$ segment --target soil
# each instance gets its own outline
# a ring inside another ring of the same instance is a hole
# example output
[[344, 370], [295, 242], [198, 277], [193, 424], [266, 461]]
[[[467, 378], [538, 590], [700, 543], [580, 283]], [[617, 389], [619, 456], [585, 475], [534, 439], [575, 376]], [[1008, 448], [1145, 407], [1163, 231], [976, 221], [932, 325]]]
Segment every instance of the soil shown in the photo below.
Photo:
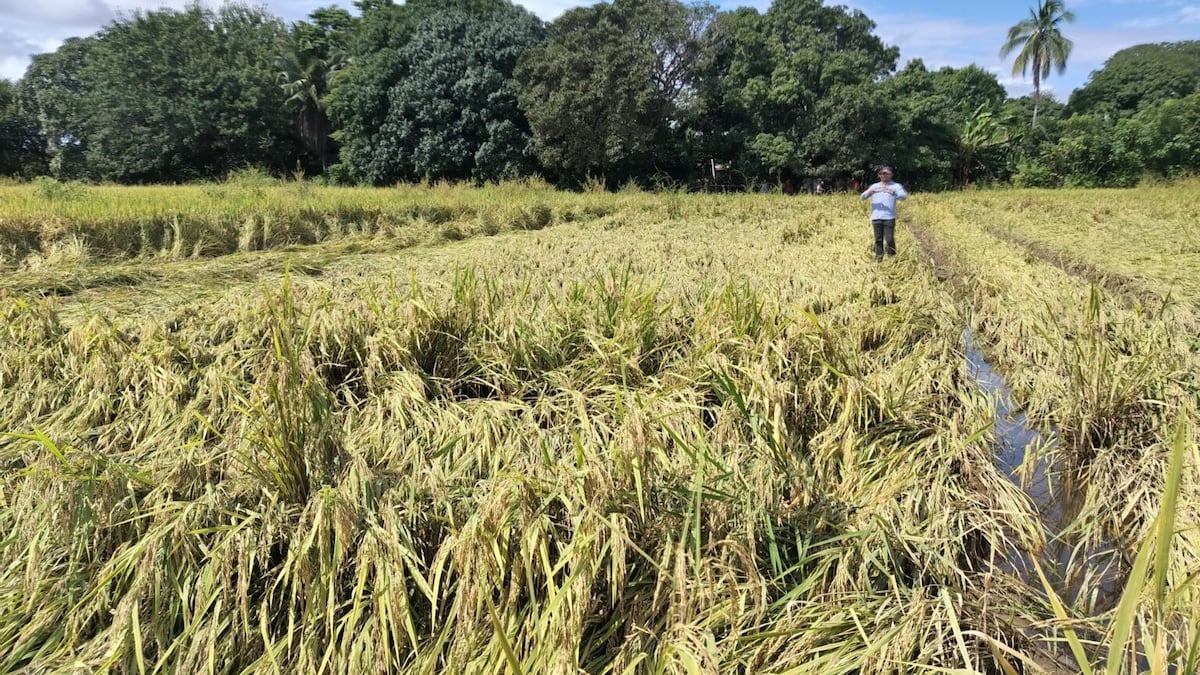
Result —
[[910, 219], [905, 223], [922, 250], [929, 258], [934, 275], [940, 281], [948, 281], [958, 286], [962, 283], [948, 257], [938, 249], [933, 239], [918, 220]]

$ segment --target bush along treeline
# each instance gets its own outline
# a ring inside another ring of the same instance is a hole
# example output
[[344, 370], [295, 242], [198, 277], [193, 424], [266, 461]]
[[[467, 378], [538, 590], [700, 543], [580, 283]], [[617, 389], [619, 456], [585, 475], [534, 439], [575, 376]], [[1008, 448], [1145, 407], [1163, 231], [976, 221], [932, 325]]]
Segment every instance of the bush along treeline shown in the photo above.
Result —
[[259, 166], [277, 174], [302, 173], [336, 183], [386, 184], [423, 180], [486, 181], [537, 174], [565, 186], [601, 180], [610, 185], [743, 184], [820, 178], [842, 186], [866, 177], [881, 158], [896, 166], [907, 183], [927, 190], [1001, 181], [1026, 186], [1116, 186], [1197, 173], [1200, 160], [1200, 41], [1138, 46], [1117, 53], [1063, 104], [1046, 96], [1009, 99], [996, 76], [978, 67], [929, 69], [918, 59], [899, 66], [899, 51], [876, 36], [876, 24], [863, 12], [812, 0], [775, 0], [765, 12], [662, 0], [617, 0], [569, 10], [549, 25], [508, 0], [358, 0], [355, 12], [323, 7], [290, 27], [261, 8], [233, 5], [140, 12], [118, 19], [93, 35], [69, 40], [54, 52], [36, 56], [20, 82], [0, 82], [0, 175], [137, 183], [181, 182], [222, 177], [238, 167]]

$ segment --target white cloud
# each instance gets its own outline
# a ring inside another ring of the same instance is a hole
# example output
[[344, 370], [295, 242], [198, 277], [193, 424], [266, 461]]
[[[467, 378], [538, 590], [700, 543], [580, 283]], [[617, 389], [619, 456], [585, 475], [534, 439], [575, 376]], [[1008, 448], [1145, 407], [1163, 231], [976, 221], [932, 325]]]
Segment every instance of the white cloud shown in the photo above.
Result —
[[26, 0], [0, 0], [0, 17], [24, 23], [50, 25], [58, 27], [80, 27], [99, 26], [113, 17], [113, 10], [102, 0], [47, 0], [30, 2]]
[[583, 5], [586, 3], [570, 0], [522, 0], [515, 3], [524, 7], [542, 19], [548, 21], [555, 19], [569, 9]]
[[20, 78], [23, 74], [28, 65], [28, 58], [23, 56], [4, 55], [0, 57], [0, 79], [16, 80]]
[[877, 21], [878, 27], [876, 32], [886, 43], [897, 45], [901, 48], [903, 59], [922, 58], [930, 67], [951, 66], [960, 66], [977, 61], [982, 52], [981, 45], [992, 43], [994, 35], [1001, 34], [1002, 27], [984, 24], [971, 24], [959, 19], [932, 18], [918, 15], [883, 15]]
[[958, 47], [976, 43], [980, 40], [992, 37], [1001, 29], [995, 25], [971, 24], [959, 19], [943, 19], [909, 15], [889, 15], [881, 17], [877, 22], [877, 32], [886, 42], [900, 44], [911, 50], [943, 49]]
[[[22, 76], [32, 55], [44, 51], [44, 46], [28, 39], [19, 32], [5, 28], [0, 28], [0, 79], [16, 80]], [[57, 47], [56, 43], [51, 48]]]
[[1071, 57], [1073, 62], [1095, 64], [1097, 68], [1117, 51], [1140, 44], [1176, 41], [1195, 38], [1188, 35], [1188, 30], [1177, 25], [1167, 27], [1132, 29], [1082, 29], [1073, 31], [1074, 48]]
[[1194, 5], [1180, 6], [1172, 12], [1165, 14], [1159, 14], [1151, 16], [1145, 16], [1127, 20], [1121, 23], [1121, 27], [1138, 30], [1158, 28], [1171, 26], [1195, 24], [1200, 23], [1200, 6]]

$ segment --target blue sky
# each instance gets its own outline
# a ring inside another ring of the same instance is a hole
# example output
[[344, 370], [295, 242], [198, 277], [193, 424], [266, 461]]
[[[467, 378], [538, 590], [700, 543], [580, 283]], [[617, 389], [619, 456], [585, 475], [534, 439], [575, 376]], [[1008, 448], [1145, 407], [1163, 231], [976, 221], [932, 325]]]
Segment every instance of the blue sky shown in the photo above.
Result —
[[[877, 23], [877, 33], [887, 42], [901, 47], [901, 64], [912, 58], [921, 58], [931, 67], [946, 65], [961, 66], [974, 63], [996, 73], [1012, 94], [1018, 95], [1032, 90], [1031, 82], [1012, 76], [1012, 62], [1000, 59], [998, 52], [1009, 27], [1029, 14], [1034, 0], [990, 2], [974, 0], [928, 0], [924, 2], [887, 2], [875, 0], [854, 0], [843, 4], [861, 9]], [[1046, 87], [1059, 98], [1065, 98], [1071, 91], [1085, 83], [1091, 72], [1100, 68], [1106, 59], [1120, 49], [1142, 43], [1200, 39], [1200, 1], [1170, 0], [1066, 0], [1066, 6], [1076, 14], [1076, 22], [1065, 25], [1064, 32], [1074, 43], [1072, 56], [1062, 76], [1053, 71]]]
[[[981, 1], [977, 0], [906, 2], [878, 0], [844, 0], [826, 4], [842, 4], [862, 10], [878, 24], [877, 33], [888, 43], [901, 47], [901, 63], [920, 57], [928, 67], [977, 65], [995, 72], [1013, 96], [1030, 92], [1031, 83], [1011, 76], [1011, 63], [1001, 61], [997, 52], [1008, 27], [1027, 15], [1034, 0]], [[1061, 76], [1052, 73], [1046, 88], [1062, 100], [1086, 81], [1088, 75], [1119, 49], [1141, 43], [1200, 38], [1200, 0], [1067, 0], [1067, 6], [1075, 11], [1078, 21], [1067, 26], [1065, 32], [1076, 44], [1067, 71]], [[0, 77], [17, 78], [23, 73], [31, 54], [54, 50], [66, 37], [88, 35], [122, 12], [167, 6], [181, 8], [188, 0], [0, 0]], [[350, 0], [252, 0], [251, 4], [261, 4], [288, 20], [298, 20], [317, 7], [333, 3], [351, 7]], [[591, 3], [569, 0], [517, 0], [543, 18], [551, 20], [570, 7]], [[749, 5], [765, 10], [771, 0], [720, 1], [722, 7]]]

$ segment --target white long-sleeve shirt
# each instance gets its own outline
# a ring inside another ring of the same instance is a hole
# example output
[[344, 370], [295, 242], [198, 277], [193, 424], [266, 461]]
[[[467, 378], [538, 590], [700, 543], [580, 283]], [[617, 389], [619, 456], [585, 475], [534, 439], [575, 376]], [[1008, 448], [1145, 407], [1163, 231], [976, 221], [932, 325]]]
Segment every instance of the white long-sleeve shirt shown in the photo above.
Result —
[[[896, 182], [883, 183], [878, 181], [861, 194], [861, 199], [871, 198], [871, 220], [896, 220], [896, 206], [897, 200], [906, 200], [907, 193], [902, 185]], [[873, 195], [871, 190], [875, 190]]]

